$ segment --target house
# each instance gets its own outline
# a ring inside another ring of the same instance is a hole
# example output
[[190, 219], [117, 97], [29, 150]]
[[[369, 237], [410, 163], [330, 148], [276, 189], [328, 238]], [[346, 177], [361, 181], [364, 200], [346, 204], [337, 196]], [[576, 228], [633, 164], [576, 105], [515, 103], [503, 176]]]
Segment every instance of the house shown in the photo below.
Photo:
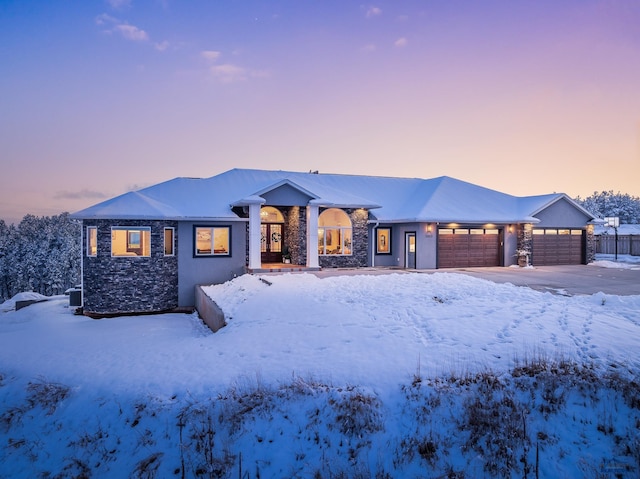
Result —
[[[425, 179], [325, 174], [245, 169], [234, 169], [209, 178], [178, 178], [110, 199], [71, 215], [83, 221], [83, 306], [86, 314], [158, 311], [193, 306], [195, 285], [221, 283], [238, 275], [285, 267], [310, 270], [339, 267], [391, 267], [413, 269], [507, 266], [517, 263], [516, 252], [526, 253], [532, 265], [585, 264], [594, 258], [593, 216], [564, 194], [517, 197], [448, 177]], [[291, 265], [282, 265], [283, 257], [290, 258]]]

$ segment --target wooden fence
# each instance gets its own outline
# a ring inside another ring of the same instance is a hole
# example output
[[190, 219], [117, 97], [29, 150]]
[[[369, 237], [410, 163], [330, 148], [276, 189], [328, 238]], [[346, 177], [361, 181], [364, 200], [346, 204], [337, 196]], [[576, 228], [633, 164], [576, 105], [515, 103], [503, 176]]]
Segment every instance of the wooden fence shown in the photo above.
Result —
[[[618, 235], [618, 254], [625, 254], [637, 256], [640, 256], [640, 235]], [[606, 235], [602, 235], [596, 236], [596, 253], [609, 254], [615, 254], [616, 242], [614, 234], [610, 234]]]

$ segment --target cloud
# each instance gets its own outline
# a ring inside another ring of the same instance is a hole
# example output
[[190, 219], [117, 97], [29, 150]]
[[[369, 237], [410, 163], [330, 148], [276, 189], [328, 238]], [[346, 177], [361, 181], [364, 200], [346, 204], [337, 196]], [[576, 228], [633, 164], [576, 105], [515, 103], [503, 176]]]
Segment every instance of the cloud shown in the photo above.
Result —
[[251, 78], [266, 78], [271, 75], [268, 71], [248, 69], [235, 64], [229, 63], [218, 64], [217, 61], [222, 55], [221, 51], [209, 50], [200, 51], [200, 55], [207, 60], [215, 64], [210, 67], [209, 70], [212, 76], [222, 83], [231, 83], [245, 81]]
[[123, 37], [129, 40], [136, 41], [145, 41], [149, 40], [148, 34], [143, 30], [133, 25], [131, 25], [124, 23], [120, 23], [122, 24], [115, 25], [114, 30], [122, 34]]
[[[150, 37], [146, 31], [110, 15], [104, 13], [96, 17], [95, 21], [97, 25], [105, 27], [103, 31], [108, 34], [117, 33], [123, 36], [125, 39], [133, 41], [149, 41]], [[156, 49], [163, 51], [168, 46], [167, 42], [155, 43]]]
[[54, 196], [55, 199], [101, 199], [109, 197], [107, 194], [101, 192], [88, 190], [89, 189], [83, 189], [79, 191], [61, 191], [57, 192]]
[[408, 42], [407, 38], [403, 37], [397, 39], [394, 43], [395, 46], [400, 48], [405, 47], [408, 43]]
[[251, 78], [266, 78], [270, 77], [270, 72], [263, 70], [255, 70], [249, 69], [230, 63], [215, 65], [209, 68], [212, 76], [222, 83], [235, 83], [249, 80]]
[[382, 10], [378, 7], [374, 6], [369, 6], [366, 11], [366, 18], [370, 18], [381, 15], [382, 14]]
[[106, 3], [110, 5], [113, 9], [119, 10], [121, 9], [128, 8], [131, 6], [132, 0], [106, 0]]
[[376, 47], [375, 44], [368, 44], [363, 47], [362, 46], [362, 51], [367, 52], [372, 52], [376, 51]]
[[201, 56], [208, 60], [212, 60], [213, 61], [217, 60], [220, 56], [222, 52], [210, 50], [206, 50], [201, 52]]
[[168, 41], [164, 40], [166, 41], [158, 42], [154, 43], [154, 46], [156, 50], [161, 51], [161, 52], [166, 50], [169, 46], [170, 45]]
[[219, 65], [215, 65], [210, 68], [210, 70], [214, 77], [215, 77], [224, 83], [230, 83], [238, 81], [243, 81], [247, 79], [248, 75], [246, 69], [232, 64], [223, 64]]
[[121, 22], [117, 19], [105, 13], [104, 13], [97, 16], [95, 21], [97, 25], [102, 25], [109, 24], [117, 23]]

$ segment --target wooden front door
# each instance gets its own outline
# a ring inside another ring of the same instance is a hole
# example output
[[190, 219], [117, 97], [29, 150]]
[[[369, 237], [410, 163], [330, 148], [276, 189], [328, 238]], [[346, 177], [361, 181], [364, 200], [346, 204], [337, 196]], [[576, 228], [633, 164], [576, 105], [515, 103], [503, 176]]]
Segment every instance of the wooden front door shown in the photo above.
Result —
[[264, 263], [278, 263], [282, 262], [282, 257], [284, 237], [284, 231], [283, 224], [279, 223], [261, 223], [261, 261]]

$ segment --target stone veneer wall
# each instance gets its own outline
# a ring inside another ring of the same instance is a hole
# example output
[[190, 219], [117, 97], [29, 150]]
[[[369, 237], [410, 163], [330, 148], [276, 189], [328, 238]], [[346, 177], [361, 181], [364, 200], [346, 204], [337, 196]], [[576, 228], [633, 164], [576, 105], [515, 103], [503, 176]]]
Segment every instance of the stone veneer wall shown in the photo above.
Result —
[[517, 250], [526, 251], [529, 253], [529, 258], [531, 258], [532, 251], [533, 245], [533, 230], [532, 225], [527, 223], [528, 224], [519, 224], [517, 231]]
[[[324, 268], [347, 267], [366, 267], [368, 258], [368, 243], [369, 239], [368, 228], [368, 211], [363, 209], [344, 209], [351, 219], [352, 225], [352, 255], [347, 256], [331, 255], [319, 255], [319, 265]], [[321, 209], [320, 213], [325, 210]]]
[[587, 264], [591, 263], [595, 261], [596, 249], [596, 238], [594, 234], [594, 225], [587, 225], [586, 232], [586, 252], [585, 256], [586, 256], [585, 260]]
[[289, 249], [292, 264], [302, 265], [306, 264], [307, 245], [306, 244], [306, 208], [302, 208], [298, 206], [294, 206], [282, 211], [285, 217], [285, 247]]
[[[178, 307], [178, 256], [164, 256], [164, 227], [174, 227], [174, 252], [178, 252], [178, 224], [174, 221], [90, 220], [84, 220], [83, 225], [83, 311], [90, 314], [133, 313], [164, 311]], [[151, 257], [111, 257], [111, 230], [111, 226], [136, 227], [151, 227]], [[86, 226], [97, 226], [97, 256], [89, 258], [86, 254]]]

